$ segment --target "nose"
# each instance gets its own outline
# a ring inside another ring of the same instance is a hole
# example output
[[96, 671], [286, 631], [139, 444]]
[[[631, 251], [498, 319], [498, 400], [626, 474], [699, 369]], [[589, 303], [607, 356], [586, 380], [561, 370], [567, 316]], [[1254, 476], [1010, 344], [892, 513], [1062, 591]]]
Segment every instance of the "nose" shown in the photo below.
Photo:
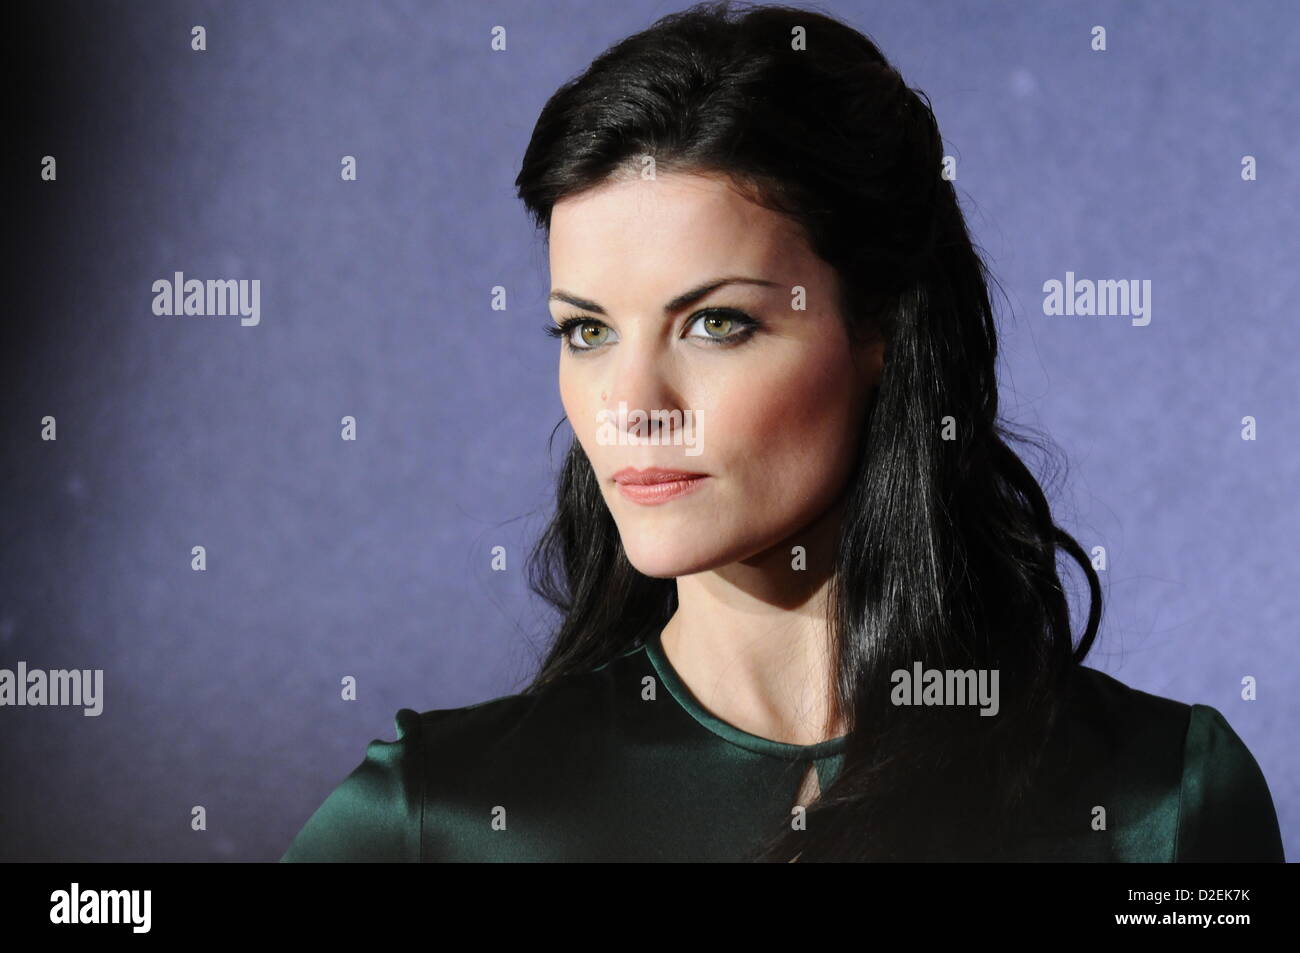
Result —
[[[685, 411], [679, 385], [679, 370], [671, 355], [651, 343], [625, 339], [616, 345], [614, 359], [607, 363], [608, 377], [601, 382], [601, 409], [606, 412], [603, 416], [629, 438], [647, 437], [653, 440], [668, 420], [675, 416], [672, 411]], [[671, 436], [666, 431], [662, 436]]]

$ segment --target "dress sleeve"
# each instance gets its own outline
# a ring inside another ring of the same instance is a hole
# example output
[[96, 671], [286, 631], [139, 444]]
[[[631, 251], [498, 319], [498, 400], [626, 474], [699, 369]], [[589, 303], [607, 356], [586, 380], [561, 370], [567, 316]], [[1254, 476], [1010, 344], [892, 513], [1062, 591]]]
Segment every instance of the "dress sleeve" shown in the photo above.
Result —
[[414, 710], [402, 709], [396, 713], [397, 740], [390, 742], [375, 740], [368, 745], [365, 760], [333, 790], [293, 840], [279, 862], [420, 862], [424, 781], [419, 749], [420, 717]]
[[1265, 778], [1250, 751], [1219, 711], [1206, 705], [1192, 704], [1185, 749], [1175, 861], [1182, 862], [1284, 862], [1284, 854], [1276, 812]]

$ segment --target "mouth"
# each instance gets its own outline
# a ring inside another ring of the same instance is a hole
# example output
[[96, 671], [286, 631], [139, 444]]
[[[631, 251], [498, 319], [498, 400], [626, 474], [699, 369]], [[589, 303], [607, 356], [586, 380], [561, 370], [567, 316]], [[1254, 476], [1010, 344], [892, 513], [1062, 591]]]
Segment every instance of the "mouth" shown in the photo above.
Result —
[[641, 470], [629, 467], [614, 473], [612, 478], [625, 498], [643, 505], [657, 505], [693, 492], [708, 479], [708, 474], [654, 467]]

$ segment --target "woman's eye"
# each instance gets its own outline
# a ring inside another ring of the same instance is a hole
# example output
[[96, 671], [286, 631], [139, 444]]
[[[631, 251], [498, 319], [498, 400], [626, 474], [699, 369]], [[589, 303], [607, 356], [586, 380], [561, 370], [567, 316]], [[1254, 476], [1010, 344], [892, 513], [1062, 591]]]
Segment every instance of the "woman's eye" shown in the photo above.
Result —
[[595, 350], [608, 343], [612, 331], [610, 327], [595, 319], [587, 319], [575, 316], [563, 320], [556, 324], [549, 324], [543, 329], [548, 336], [560, 339], [568, 351], [574, 353]]
[[734, 323], [730, 317], [718, 315], [706, 315], [698, 317], [692, 326], [700, 328], [704, 331], [704, 336], [719, 338], [726, 338]]
[[606, 325], [592, 321], [584, 321], [576, 324], [572, 329], [568, 340], [577, 349], [588, 349], [600, 346], [608, 342], [609, 333], [611, 329]]
[[738, 312], [725, 312], [713, 311], [698, 315], [692, 322], [691, 327], [700, 329], [703, 333], [686, 335], [690, 337], [700, 337], [720, 342], [734, 343], [748, 336], [748, 333], [755, 329], [757, 322]]

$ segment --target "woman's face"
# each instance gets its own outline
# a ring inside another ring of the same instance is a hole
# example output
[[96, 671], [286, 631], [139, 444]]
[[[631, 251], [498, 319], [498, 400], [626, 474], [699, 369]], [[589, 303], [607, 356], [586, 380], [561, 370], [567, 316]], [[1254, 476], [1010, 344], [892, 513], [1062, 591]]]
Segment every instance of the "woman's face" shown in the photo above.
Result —
[[[675, 173], [613, 182], [562, 200], [553, 209], [549, 239], [552, 284], [551, 313], [557, 325], [572, 316], [584, 320], [561, 340], [559, 387], [568, 419], [594, 470], [630, 561], [642, 574], [664, 578], [701, 572], [793, 544], [799, 531], [825, 513], [847, 486], [869, 397], [879, 381], [882, 351], [878, 342], [853, 351], [836, 304], [836, 274], [808, 248], [801, 231], [784, 217], [742, 198], [719, 176]], [[623, 486], [622, 470], [654, 468], [703, 475], [655, 488]], [[636, 426], [635, 412], [679, 414], [670, 424]]]

